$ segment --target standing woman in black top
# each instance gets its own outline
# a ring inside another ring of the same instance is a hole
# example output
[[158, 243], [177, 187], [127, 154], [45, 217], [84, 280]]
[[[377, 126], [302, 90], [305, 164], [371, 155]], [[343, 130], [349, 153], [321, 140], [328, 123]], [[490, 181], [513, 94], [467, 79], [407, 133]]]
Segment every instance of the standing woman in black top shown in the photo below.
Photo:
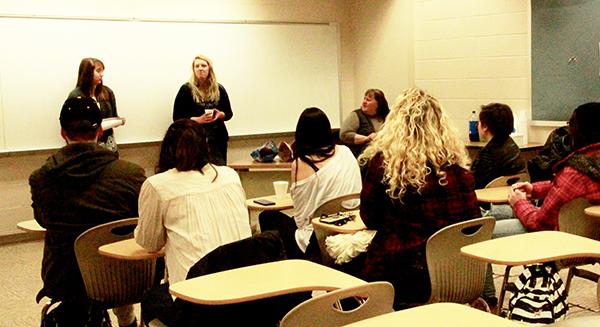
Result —
[[222, 85], [218, 84], [211, 60], [207, 57], [203, 55], [197, 55], [192, 62], [192, 74], [190, 80], [186, 83], [182, 85], [175, 99], [173, 111], [173, 120], [188, 118], [202, 124], [207, 134], [207, 141], [210, 152], [211, 162], [218, 165], [226, 165], [227, 159], [227, 151], [228, 133], [224, 121], [230, 120], [233, 115], [228, 95], [225, 89]]
[[[70, 92], [68, 98], [79, 97], [90, 97], [95, 100], [100, 109], [102, 118], [115, 118], [121, 120], [121, 125], [125, 125], [125, 118], [118, 116], [115, 97], [113, 91], [108, 87], [103, 84], [103, 75], [105, 67], [102, 61], [96, 58], [83, 58], [80, 63], [78, 73], [78, 77], [75, 89]], [[119, 150], [114, 137], [113, 129], [111, 128], [104, 131], [98, 142], [102, 146], [116, 153]]]

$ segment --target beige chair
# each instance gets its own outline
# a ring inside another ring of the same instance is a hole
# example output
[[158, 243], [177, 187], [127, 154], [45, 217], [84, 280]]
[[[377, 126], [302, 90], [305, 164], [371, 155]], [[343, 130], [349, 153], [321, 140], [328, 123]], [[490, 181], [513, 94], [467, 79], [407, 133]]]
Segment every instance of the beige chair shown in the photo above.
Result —
[[[584, 213], [584, 209], [592, 205], [584, 198], [577, 198], [562, 206], [559, 212], [558, 220], [559, 226], [559, 230], [565, 232], [597, 240], [600, 240], [600, 220], [589, 217]], [[568, 295], [572, 278], [576, 276], [595, 282], [599, 282], [600, 276], [596, 273], [576, 267], [579, 266], [597, 263], [599, 259], [587, 258], [578, 258], [576, 259], [562, 260], [556, 263], [559, 269], [569, 268], [565, 286], [565, 290]]]
[[443, 302], [453, 302], [462, 304], [471, 303], [480, 298], [483, 291], [487, 263], [462, 255], [460, 249], [464, 246], [491, 239], [495, 221], [494, 217], [483, 217], [454, 224], [441, 229], [428, 239], [426, 247], [426, 256], [431, 284], [431, 295], [428, 303]]
[[[393, 312], [394, 288], [389, 282], [374, 282], [358, 286], [333, 291], [308, 300], [300, 304], [287, 313], [282, 320], [279, 327], [297, 327], [312, 326], [327, 327], [342, 326], [347, 324], [379, 315]], [[345, 310], [340, 307], [340, 303], [345, 303], [353, 298], [357, 299], [358, 302], [351, 301], [357, 305], [351, 309]]]
[[[315, 210], [313, 217], [319, 217], [324, 214], [330, 214], [343, 211], [356, 210], [359, 206], [360, 193], [352, 193], [354, 194], [343, 195], [330, 200], [324, 203]], [[322, 259], [322, 264], [329, 266], [334, 266], [334, 259], [327, 253], [326, 248], [325, 239], [332, 234], [330, 231], [323, 230], [317, 226], [313, 225], [315, 235], [317, 239]]]
[[527, 172], [523, 172], [518, 174], [506, 176], [501, 176], [489, 182], [485, 187], [486, 188], [509, 186], [517, 182], [523, 182], [531, 180]]
[[137, 224], [138, 218], [130, 218], [102, 224], [89, 229], [80, 235], [75, 242], [75, 252], [77, 260], [85, 286], [88, 298], [99, 302], [104, 308], [108, 309], [140, 302], [145, 291], [155, 285], [156, 258], [141, 260], [124, 260], [106, 257], [99, 254], [98, 247], [102, 245], [126, 239], [132, 238], [134, 229]]

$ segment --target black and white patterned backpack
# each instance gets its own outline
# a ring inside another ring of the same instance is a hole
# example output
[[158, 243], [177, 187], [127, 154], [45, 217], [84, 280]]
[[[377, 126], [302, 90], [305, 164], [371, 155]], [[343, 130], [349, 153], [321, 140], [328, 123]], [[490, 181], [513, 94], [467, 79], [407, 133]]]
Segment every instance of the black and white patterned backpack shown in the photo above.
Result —
[[516, 290], [510, 298], [508, 315], [509, 319], [526, 322], [532, 324], [548, 324], [562, 319], [565, 317], [568, 310], [564, 285], [553, 264], [537, 264], [525, 266], [524, 270], [515, 282], [515, 286]]

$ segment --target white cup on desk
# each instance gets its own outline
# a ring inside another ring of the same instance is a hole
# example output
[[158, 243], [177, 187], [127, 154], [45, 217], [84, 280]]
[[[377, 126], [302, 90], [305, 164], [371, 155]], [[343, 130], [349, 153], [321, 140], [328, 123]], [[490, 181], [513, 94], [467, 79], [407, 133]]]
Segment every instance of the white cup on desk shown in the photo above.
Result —
[[288, 189], [288, 181], [274, 181], [273, 184], [274, 189], [277, 200], [283, 200], [286, 196]]

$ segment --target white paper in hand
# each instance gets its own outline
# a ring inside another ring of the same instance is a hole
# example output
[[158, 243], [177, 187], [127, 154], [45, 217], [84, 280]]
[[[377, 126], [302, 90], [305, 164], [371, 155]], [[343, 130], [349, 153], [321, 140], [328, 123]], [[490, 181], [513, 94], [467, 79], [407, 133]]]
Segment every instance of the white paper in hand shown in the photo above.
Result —
[[103, 118], [101, 125], [103, 130], [107, 130], [113, 128], [123, 125], [123, 121], [119, 118], [105, 118], [104, 120]]

